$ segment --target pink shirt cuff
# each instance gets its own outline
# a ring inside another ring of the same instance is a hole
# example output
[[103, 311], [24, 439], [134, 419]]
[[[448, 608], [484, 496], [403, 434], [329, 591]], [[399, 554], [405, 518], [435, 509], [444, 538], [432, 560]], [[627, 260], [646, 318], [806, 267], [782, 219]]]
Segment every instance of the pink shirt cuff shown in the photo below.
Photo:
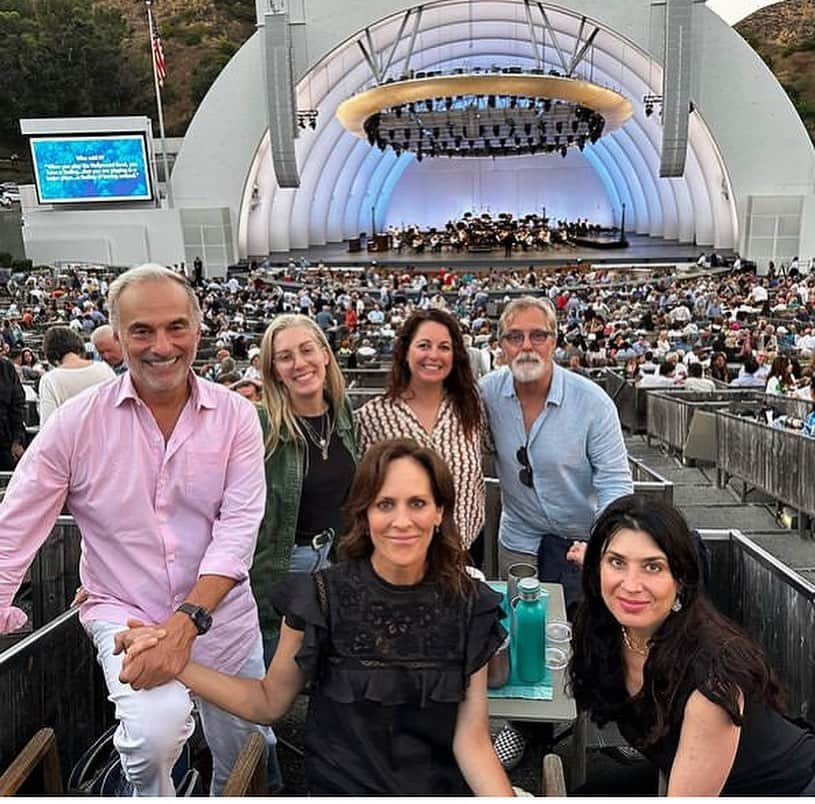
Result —
[[13, 632], [23, 627], [27, 621], [27, 616], [21, 609], [14, 607], [8, 607], [10, 608], [0, 609], [0, 634], [5, 634]]

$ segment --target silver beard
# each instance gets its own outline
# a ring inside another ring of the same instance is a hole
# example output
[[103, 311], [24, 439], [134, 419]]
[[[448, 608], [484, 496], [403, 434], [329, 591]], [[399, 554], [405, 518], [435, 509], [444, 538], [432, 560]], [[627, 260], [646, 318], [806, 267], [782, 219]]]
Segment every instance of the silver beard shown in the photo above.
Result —
[[545, 369], [544, 362], [537, 354], [521, 354], [515, 357], [510, 366], [511, 371], [515, 380], [520, 383], [536, 382], [543, 376]]

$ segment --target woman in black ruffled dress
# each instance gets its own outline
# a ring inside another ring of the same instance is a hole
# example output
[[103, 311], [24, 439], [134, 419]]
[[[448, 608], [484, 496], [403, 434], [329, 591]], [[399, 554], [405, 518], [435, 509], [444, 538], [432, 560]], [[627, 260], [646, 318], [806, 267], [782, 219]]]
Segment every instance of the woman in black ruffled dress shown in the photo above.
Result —
[[[264, 680], [237, 679], [190, 662], [178, 678], [194, 692], [246, 720], [268, 724], [280, 718], [307, 684], [311, 693], [305, 732], [307, 781], [311, 794], [432, 795], [513, 795], [510, 783], [494, 752], [489, 735], [486, 690], [486, 663], [504, 639], [498, 594], [465, 573], [465, 554], [453, 520], [454, 494], [451, 473], [436, 453], [408, 439], [379, 442], [370, 448], [359, 465], [346, 506], [350, 528], [340, 545], [342, 562], [312, 575], [292, 574], [272, 590], [272, 602], [285, 618], [278, 648]], [[129, 632], [127, 661], [162, 636], [153, 628]]]

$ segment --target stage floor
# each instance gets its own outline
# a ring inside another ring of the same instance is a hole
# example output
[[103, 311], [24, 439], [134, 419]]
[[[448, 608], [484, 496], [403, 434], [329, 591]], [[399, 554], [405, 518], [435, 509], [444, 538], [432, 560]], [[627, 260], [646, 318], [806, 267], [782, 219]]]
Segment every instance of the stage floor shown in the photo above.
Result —
[[[629, 245], [625, 248], [611, 249], [560, 246], [548, 251], [528, 251], [516, 250], [510, 258], [504, 257], [503, 249], [496, 249], [490, 252], [462, 253], [452, 252], [414, 254], [405, 249], [400, 256], [396, 251], [348, 253], [347, 243], [332, 244], [251, 258], [256, 262], [265, 261], [267, 265], [286, 265], [292, 260], [306, 259], [312, 264], [321, 262], [327, 265], [367, 266], [373, 261], [382, 266], [413, 266], [426, 268], [471, 266], [482, 270], [488, 268], [521, 268], [529, 266], [559, 266], [580, 261], [596, 264], [618, 263], [627, 264], [671, 263], [693, 263], [702, 252], [709, 253], [711, 248], [641, 235], [627, 235]], [[718, 250], [723, 257], [734, 257], [734, 251]]]

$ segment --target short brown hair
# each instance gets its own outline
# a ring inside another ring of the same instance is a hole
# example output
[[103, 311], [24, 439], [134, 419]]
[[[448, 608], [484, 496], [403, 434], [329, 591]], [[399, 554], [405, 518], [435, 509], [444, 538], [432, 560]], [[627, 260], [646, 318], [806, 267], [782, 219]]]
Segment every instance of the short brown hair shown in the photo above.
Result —
[[66, 354], [73, 353], [85, 359], [86, 353], [84, 342], [81, 336], [70, 327], [58, 325], [48, 329], [43, 340], [43, 347], [47, 360], [57, 367]]
[[393, 461], [402, 458], [410, 458], [419, 463], [428, 475], [435, 504], [443, 508], [442, 520], [428, 547], [426, 579], [439, 584], [450, 597], [466, 597], [473, 593], [473, 585], [465, 570], [466, 556], [454, 518], [455, 495], [453, 479], [449, 469], [441, 457], [432, 449], [421, 446], [413, 439], [392, 439], [378, 442], [368, 449], [358, 466], [344, 508], [347, 530], [339, 545], [340, 556], [349, 559], [368, 558], [374, 551], [368, 525], [367, 512], [383, 486], [388, 468]]

